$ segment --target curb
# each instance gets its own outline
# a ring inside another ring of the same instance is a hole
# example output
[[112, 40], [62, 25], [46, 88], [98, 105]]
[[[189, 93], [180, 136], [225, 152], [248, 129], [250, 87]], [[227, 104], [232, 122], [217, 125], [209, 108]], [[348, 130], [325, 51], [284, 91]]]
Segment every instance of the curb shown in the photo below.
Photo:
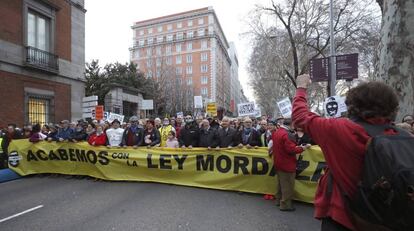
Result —
[[1, 169], [0, 172], [0, 183], [1, 183], [5, 182], [10, 181], [21, 178], [21, 176], [17, 174], [17, 173], [12, 170], [7, 168], [8, 169]]

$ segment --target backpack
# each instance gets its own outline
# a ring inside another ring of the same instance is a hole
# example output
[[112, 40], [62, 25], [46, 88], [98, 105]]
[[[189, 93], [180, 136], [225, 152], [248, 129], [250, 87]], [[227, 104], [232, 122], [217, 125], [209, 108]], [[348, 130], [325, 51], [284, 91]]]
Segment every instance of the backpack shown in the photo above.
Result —
[[[354, 197], [350, 198], [344, 195], [348, 211], [351, 214], [354, 224], [358, 230], [389, 230], [400, 231], [414, 230], [414, 137], [407, 132], [389, 125], [373, 125], [358, 121], [357, 123], [364, 127], [371, 138], [367, 145], [364, 160], [364, 166], [362, 172], [362, 178], [358, 184], [357, 191]], [[395, 135], [384, 135], [383, 132], [387, 129], [394, 129], [398, 133]]]

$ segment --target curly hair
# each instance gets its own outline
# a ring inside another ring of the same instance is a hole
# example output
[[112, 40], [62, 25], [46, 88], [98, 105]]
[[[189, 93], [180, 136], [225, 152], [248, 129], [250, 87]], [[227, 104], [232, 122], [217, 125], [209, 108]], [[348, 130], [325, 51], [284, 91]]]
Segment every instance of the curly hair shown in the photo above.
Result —
[[396, 115], [398, 108], [398, 98], [394, 90], [389, 86], [384, 83], [380, 82], [366, 82], [368, 83], [363, 83], [352, 89], [347, 93], [346, 101], [345, 102], [348, 108], [348, 116], [352, 118], [353, 117], [358, 117], [364, 119], [379, 117], [387, 118], [393, 120]]

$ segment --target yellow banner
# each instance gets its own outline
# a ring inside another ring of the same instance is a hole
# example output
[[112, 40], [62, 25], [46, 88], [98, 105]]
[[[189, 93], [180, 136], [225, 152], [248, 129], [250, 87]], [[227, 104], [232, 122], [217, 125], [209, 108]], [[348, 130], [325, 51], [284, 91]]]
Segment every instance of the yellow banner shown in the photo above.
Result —
[[[272, 159], [268, 156], [266, 148], [250, 149], [231, 149], [209, 150], [205, 148], [182, 149], [166, 148], [116, 148], [94, 147], [85, 142], [80, 143], [52, 142], [41, 142], [33, 144], [25, 140], [15, 140], [9, 145], [9, 167], [21, 175], [41, 173], [54, 173], [76, 175], [86, 175], [107, 180], [147, 181], [208, 188], [266, 194], [274, 194], [276, 190], [276, 180]], [[321, 175], [325, 164], [321, 150], [317, 145], [302, 153], [303, 159], [299, 161], [295, 186], [295, 199], [306, 202], [312, 203], [316, 189], [317, 182]]]

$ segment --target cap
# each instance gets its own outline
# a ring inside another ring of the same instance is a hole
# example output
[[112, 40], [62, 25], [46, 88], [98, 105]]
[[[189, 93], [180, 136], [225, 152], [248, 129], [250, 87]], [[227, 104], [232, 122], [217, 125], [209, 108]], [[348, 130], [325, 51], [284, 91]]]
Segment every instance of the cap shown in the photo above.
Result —
[[[131, 117], [130, 117], [129, 121], [132, 122], [138, 121], [138, 117], [137, 116], [133, 116]], [[119, 122], [119, 121], [118, 120], [118, 122]]]

